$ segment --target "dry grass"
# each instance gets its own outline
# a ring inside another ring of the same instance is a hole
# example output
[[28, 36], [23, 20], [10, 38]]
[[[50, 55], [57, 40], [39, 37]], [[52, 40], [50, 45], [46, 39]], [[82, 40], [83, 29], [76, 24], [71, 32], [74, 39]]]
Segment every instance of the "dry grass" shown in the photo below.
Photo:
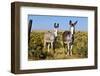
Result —
[[[31, 39], [30, 44], [27, 46], [29, 46], [28, 55], [28, 60], [49, 60], [64, 59], [74, 59], [85, 58], [89, 57], [87, 56], [88, 54], [88, 42], [87, 44], [88, 40], [88, 36], [87, 32], [83, 32], [77, 31], [75, 34], [75, 39], [73, 49], [73, 55], [72, 56], [66, 55], [67, 48], [63, 48], [63, 46], [59, 47], [58, 50], [56, 47], [55, 52], [54, 54], [54, 52], [51, 48], [49, 52], [47, 52], [47, 47], [45, 50], [43, 46], [43, 41], [44, 31], [39, 31], [41, 32], [35, 31], [37, 32], [32, 31], [34, 32], [31, 32], [31, 37], [30, 35]], [[58, 34], [62, 42], [62, 32], [59, 32]], [[42, 47], [42, 48], [40, 51], [39, 49]], [[62, 45], [62, 43], [60, 44]], [[39, 44], [39, 48], [38, 46]], [[33, 52], [34, 51], [36, 52]]]

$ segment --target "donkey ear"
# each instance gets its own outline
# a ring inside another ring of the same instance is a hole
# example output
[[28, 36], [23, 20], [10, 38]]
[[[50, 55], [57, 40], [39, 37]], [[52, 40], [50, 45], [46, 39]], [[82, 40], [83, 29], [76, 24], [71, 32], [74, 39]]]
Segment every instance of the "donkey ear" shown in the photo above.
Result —
[[73, 25], [75, 26], [76, 25], [78, 21], [76, 21]]
[[70, 19], [69, 24], [70, 25], [72, 25], [72, 21]]
[[54, 23], [54, 27], [56, 28], [56, 23]]
[[57, 25], [57, 29], [59, 26], [59, 22]]

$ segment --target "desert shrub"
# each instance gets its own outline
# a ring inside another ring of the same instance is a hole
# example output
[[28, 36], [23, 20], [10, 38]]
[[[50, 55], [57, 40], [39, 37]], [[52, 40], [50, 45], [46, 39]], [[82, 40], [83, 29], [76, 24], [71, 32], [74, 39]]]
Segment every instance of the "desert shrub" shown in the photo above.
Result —
[[[43, 49], [43, 43], [41, 34], [36, 32], [32, 32], [30, 36], [29, 51], [31, 51], [34, 57], [36, 57], [36, 59], [39, 59], [40, 55], [41, 56]], [[32, 51], [33, 50], [35, 51]]]
[[86, 32], [76, 32], [75, 35], [74, 48], [73, 49], [74, 53], [78, 54], [83, 57], [87, 57], [88, 45], [88, 37]]
[[58, 36], [55, 41], [54, 43], [54, 47], [57, 49], [62, 48], [61, 40], [60, 36]]
[[[32, 31], [30, 37], [30, 42], [28, 46], [28, 50], [31, 51], [32, 55], [36, 57], [41, 59], [42, 58], [44, 57], [45, 58], [49, 56], [49, 54], [46, 50], [45, 52], [43, 47], [44, 39], [44, 33], [47, 31]], [[88, 33], [86, 32], [76, 31], [74, 37], [73, 53], [74, 55], [78, 55], [80, 57], [87, 57], [88, 53]], [[62, 40], [62, 35], [63, 31], [59, 31], [58, 34], [58, 36], [55, 43], [55, 48], [57, 49], [61, 49], [59, 48], [63, 49]], [[51, 54], [54, 55], [54, 53]], [[52, 50], [51, 48], [50, 50]], [[58, 56], [57, 58], [59, 58]]]

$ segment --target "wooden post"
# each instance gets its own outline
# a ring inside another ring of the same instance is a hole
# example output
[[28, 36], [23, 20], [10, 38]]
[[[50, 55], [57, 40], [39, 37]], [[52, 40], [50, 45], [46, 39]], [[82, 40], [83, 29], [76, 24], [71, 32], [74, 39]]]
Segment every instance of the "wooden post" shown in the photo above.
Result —
[[28, 45], [30, 41], [30, 36], [32, 24], [32, 20], [29, 20], [28, 29]]

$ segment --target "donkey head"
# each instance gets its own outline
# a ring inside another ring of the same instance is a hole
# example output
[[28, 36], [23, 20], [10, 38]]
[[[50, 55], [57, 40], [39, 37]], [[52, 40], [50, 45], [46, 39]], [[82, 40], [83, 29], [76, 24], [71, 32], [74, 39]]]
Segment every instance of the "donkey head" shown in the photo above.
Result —
[[54, 23], [54, 28], [59, 28], [59, 23]]
[[74, 27], [77, 23], [77, 21], [73, 23], [70, 19], [69, 24], [69, 25]]
[[76, 25], [78, 21], [74, 22], [74, 23], [70, 20], [69, 22], [71, 34], [74, 34], [75, 32], [75, 25]]
[[59, 27], [59, 23], [54, 23], [54, 36], [57, 37], [57, 32]]

